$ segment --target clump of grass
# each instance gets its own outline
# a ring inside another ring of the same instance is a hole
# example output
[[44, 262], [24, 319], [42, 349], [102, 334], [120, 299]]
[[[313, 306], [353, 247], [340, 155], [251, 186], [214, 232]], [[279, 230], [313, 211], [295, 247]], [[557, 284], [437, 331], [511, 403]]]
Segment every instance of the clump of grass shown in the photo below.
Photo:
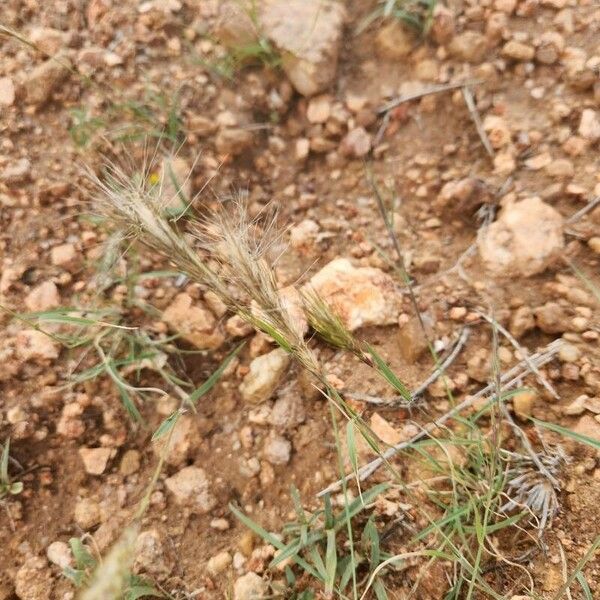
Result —
[[[387, 598], [382, 578], [384, 571], [378, 569], [383, 561], [390, 559], [390, 555], [382, 550], [380, 535], [372, 514], [365, 519], [363, 515], [371, 509], [376, 498], [388, 488], [387, 484], [380, 484], [362, 493], [361, 497], [351, 500], [337, 514], [333, 509], [330, 497], [325, 495], [322, 508], [310, 513], [303, 508], [297, 488], [292, 487], [291, 493], [297, 518], [283, 526], [281, 539], [271, 534], [244, 514], [234, 505], [230, 503], [230, 509], [237, 518], [266, 542], [277, 548], [277, 553], [269, 565], [269, 569], [276, 569], [290, 560], [314, 582], [305, 588], [289, 565], [285, 566], [286, 585], [273, 585], [274, 597], [287, 599], [306, 600], [316, 598], [321, 589], [330, 598], [333, 594], [344, 599], [352, 585], [353, 575], [359, 570], [364, 581], [373, 575], [374, 579], [371, 584], [377, 591], [377, 598]], [[354, 552], [350, 553], [350, 547], [345, 530], [349, 519], [353, 522], [356, 537], [353, 541]]]
[[170, 97], [164, 93], [147, 89], [142, 100], [129, 100], [115, 101], [109, 98], [103, 111], [93, 115], [86, 106], [71, 108], [71, 124], [67, 130], [77, 147], [84, 149], [97, 140], [102, 139], [107, 141], [121, 143], [144, 139], [153, 138], [171, 143], [175, 145], [180, 144], [183, 138], [183, 123], [179, 103], [178, 92]]
[[358, 31], [361, 32], [374, 22], [384, 19], [397, 19], [402, 22], [421, 35], [425, 35], [429, 29], [434, 10], [438, 0], [380, 0], [379, 6], [366, 17], [359, 26]]

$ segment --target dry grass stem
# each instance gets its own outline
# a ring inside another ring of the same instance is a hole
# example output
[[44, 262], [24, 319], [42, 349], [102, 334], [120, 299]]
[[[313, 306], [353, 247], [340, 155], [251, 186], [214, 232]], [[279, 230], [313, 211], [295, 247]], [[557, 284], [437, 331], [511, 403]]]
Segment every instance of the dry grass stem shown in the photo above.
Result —
[[[491, 400], [496, 399], [496, 382], [492, 382], [472, 396], [466, 398], [442, 416], [426, 425], [421, 431], [411, 438], [388, 449], [379, 457], [359, 468], [357, 472], [346, 475], [343, 481], [348, 482], [357, 476], [360, 482], [368, 478], [388, 460], [397, 453], [408, 448], [444, 424], [449, 420], [464, 410], [470, 407], [480, 399], [492, 394]], [[500, 377], [501, 391], [509, 389], [519, 382], [529, 371], [526, 361], [521, 361]], [[546, 364], [552, 360], [562, 345], [561, 339], [552, 342], [542, 351], [529, 357], [538, 367]], [[316, 495], [319, 497], [338, 490], [342, 483], [342, 479], [322, 490]]]

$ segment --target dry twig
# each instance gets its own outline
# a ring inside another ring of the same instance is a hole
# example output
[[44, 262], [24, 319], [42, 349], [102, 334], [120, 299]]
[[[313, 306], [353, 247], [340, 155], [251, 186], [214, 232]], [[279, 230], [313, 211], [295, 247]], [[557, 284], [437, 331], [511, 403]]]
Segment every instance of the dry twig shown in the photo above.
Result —
[[474, 123], [478, 134], [486, 151], [491, 158], [494, 158], [494, 151], [487, 135], [483, 127], [482, 121], [473, 96], [472, 92], [469, 87], [465, 85], [462, 89], [463, 96], [467, 105], [469, 112]]
[[[470, 407], [477, 401], [496, 391], [496, 382], [492, 382], [475, 394], [468, 397], [439, 418], [429, 423], [418, 433], [410, 439], [391, 447], [380, 456], [361, 467], [358, 471], [346, 475], [344, 479], [333, 483], [317, 494], [318, 497], [336, 491], [342, 484], [356, 478], [361, 482], [369, 477], [386, 461], [399, 452], [409, 447], [431, 433], [452, 418], [464, 410]], [[523, 360], [501, 376], [500, 381], [501, 386], [499, 392], [509, 389], [523, 378], [529, 371], [527, 363]], [[542, 351], [531, 356], [530, 360], [538, 367], [545, 365], [552, 360], [562, 344], [560, 339], [552, 342]]]
[[413, 93], [399, 96], [377, 109], [377, 114], [382, 114], [386, 113], [400, 105], [406, 102], [422, 98], [429, 95], [461, 88], [466, 86], [477, 85], [481, 82], [478, 80], [466, 80], [468, 81], [439, 85], [433, 85]]

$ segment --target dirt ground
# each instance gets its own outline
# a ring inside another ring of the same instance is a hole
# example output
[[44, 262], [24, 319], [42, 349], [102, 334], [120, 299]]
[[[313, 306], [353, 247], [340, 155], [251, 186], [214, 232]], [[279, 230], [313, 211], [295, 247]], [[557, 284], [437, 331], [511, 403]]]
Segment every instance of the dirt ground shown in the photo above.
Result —
[[[31, 324], [13, 315], [65, 306], [85, 309], [101, 301], [120, 308], [124, 322], [160, 337], [168, 330], [160, 316], [180, 292], [201, 303], [203, 289], [176, 276], [140, 279], [133, 292], [155, 309], [147, 313], [127, 302], [127, 289], [117, 283], [99, 293], [96, 275], [108, 234], [92, 217], [91, 191], [81, 165], [100, 173], [104, 156], [137, 164], [157, 146], [156, 131], [169, 131], [158, 152], [172, 147], [191, 171], [189, 186], [199, 213], [236, 193], [245, 197], [253, 214], [273, 202], [289, 245], [275, 269], [281, 286], [304, 282], [338, 256], [398, 277], [388, 258], [396, 259], [368, 177], [369, 168], [387, 202], [395, 197], [394, 224], [431, 336], [446, 348], [466, 324], [472, 335], [448, 372], [457, 399], [481, 389], [488, 380], [493, 333], [477, 311], [493, 315], [532, 353], [560, 336], [573, 348], [542, 368], [561, 397], [556, 401], [530, 375], [525, 382], [539, 391], [529, 414], [600, 440], [600, 322], [599, 317], [600, 207], [566, 223], [560, 255], [530, 274], [531, 257], [503, 272], [488, 265], [477, 242], [483, 223], [476, 213], [483, 205], [496, 220], [501, 207], [536, 196], [567, 220], [600, 194], [598, 142], [600, 138], [600, 9], [586, 0], [448, 1], [454, 31], [409, 38], [411, 47], [400, 57], [397, 38], [387, 51], [380, 20], [357, 33], [356, 29], [377, 5], [367, 0], [349, 0], [335, 79], [317, 101], [297, 93], [277, 64], [232, 65], [211, 32], [219, 16], [219, 1], [4, 0], [0, 23], [34, 41], [35, 49], [5, 32], [0, 38], [0, 209], [1, 303], [0, 442], [10, 438], [10, 477], [23, 483], [23, 491], [3, 498], [0, 514], [0, 599], [73, 598], [76, 590], [47, 553], [50, 544], [86, 535], [103, 554], [132, 518], [156, 468], [158, 456], [150, 435], [173, 408], [169, 400], [150, 394], [138, 406], [145, 424], [133, 424], [110, 377], [75, 382], [76, 373], [93, 365], [93, 351], [44, 348]], [[278, 531], [293, 511], [289, 485], [297, 486], [306, 507], [317, 507], [316, 493], [339, 477], [328, 403], [303, 382], [299, 366], [288, 368], [275, 396], [291, 398], [292, 413], [281, 423], [272, 418], [274, 399], [255, 407], [243, 400], [238, 389], [252, 359], [272, 348], [257, 334], [245, 334], [247, 345], [214, 389], [200, 401], [176, 456], [162, 471], [140, 528], [150, 534], [135, 567], [176, 597], [227, 598], [237, 578], [249, 571], [277, 580], [254, 549], [262, 547], [232, 515], [227, 505], [233, 501], [270, 531]], [[600, 459], [591, 448], [560, 439], [570, 460], [561, 473], [560, 510], [540, 543], [534, 539], [524, 569], [490, 565], [490, 580], [503, 597], [529, 593], [528, 570], [540, 598], [551, 598], [599, 533]], [[400, 316], [393, 325], [364, 327], [359, 332], [413, 388], [433, 371], [407, 292], [402, 294]], [[365, 363], [314, 341], [319, 357], [344, 390], [385, 397], [393, 394]], [[353, 405], [369, 423], [376, 412], [398, 432], [412, 419], [421, 425], [449, 410], [445, 392], [433, 384], [418, 409], [382, 408], [355, 400]], [[190, 464], [203, 468], [216, 502], [204, 515], [175, 502], [164, 481]], [[178, 354], [171, 360], [177, 373], [199, 386], [240, 340], [227, 331], [217, 350]], [[460, 88], [427, 95], [379, 115], [376, 110], [394, 97], [433, 85], [477, 79], [470, 89], [493, 148], [489, 157]], [[447, 576], [435, 569], [425, 572], [415, 598], [445, 598]], [[136, 260], [125, 256], [122, 263], [145, 272], [173, 269], [169, 262], [140, 246]], [[97, 475], [86, 470], [80, 448], [109, 448], [107, 465]], [[406, 598], [419, 573], [416, 568], [394, 575], [389, 598]], [[269, 461], [262, 446], [273, 437], [290, 441], [291, 455]], [[225, 550], [234, 562], [216, 576], [207, 571], [208, 560]], [[74, 66], [34, 80], [49, 55]], [[600, 589], [600, 564], [597, 553], [584, 570], [591, 589]], [[502, 369], [516, 363], [514, 347], [500, 336]], [[161, 385], [155, 373], [144, 371], [143, 385]], [[214, 315], [221, 330], [231, 315]], [[371, 482], [387, 480], [382, 468]], [[521, 426], [535, 439], [529, 420]], [[559, 441], [557, 434], [545, 432], [546, 440]], [[571, 597], [585, 598], [575, 585]], [[517, 312], [529, 325], [515, 324]]]

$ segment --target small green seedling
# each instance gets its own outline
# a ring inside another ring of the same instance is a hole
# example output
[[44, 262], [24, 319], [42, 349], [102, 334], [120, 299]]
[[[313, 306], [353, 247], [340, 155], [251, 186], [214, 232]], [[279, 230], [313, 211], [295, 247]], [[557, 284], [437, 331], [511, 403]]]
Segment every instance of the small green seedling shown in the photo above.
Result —
[[[69, 579], [78, 588], [86, 588], [90, 583], [92, 575], [98, 564], [98, 562], [79, 538], [71, 538], [69, 542], [74, 562], [74, 566], [64, 568], [63, 575]], [[146, 597], [151, 597], [164, 598], [165, 596], [159, 591], [146, 579], [128, 572], [125, 578], [125, 584], [123, 594], [119, 600], [136, 600]]]
[[8, 471], [10, 444], [10, 439], [7, 440], [3, 447], [0, 459], [0, 502], [6, 495], [17, 495], [21, 493], [23, 489], [23, 483], [20, 481], [12, 481]]

